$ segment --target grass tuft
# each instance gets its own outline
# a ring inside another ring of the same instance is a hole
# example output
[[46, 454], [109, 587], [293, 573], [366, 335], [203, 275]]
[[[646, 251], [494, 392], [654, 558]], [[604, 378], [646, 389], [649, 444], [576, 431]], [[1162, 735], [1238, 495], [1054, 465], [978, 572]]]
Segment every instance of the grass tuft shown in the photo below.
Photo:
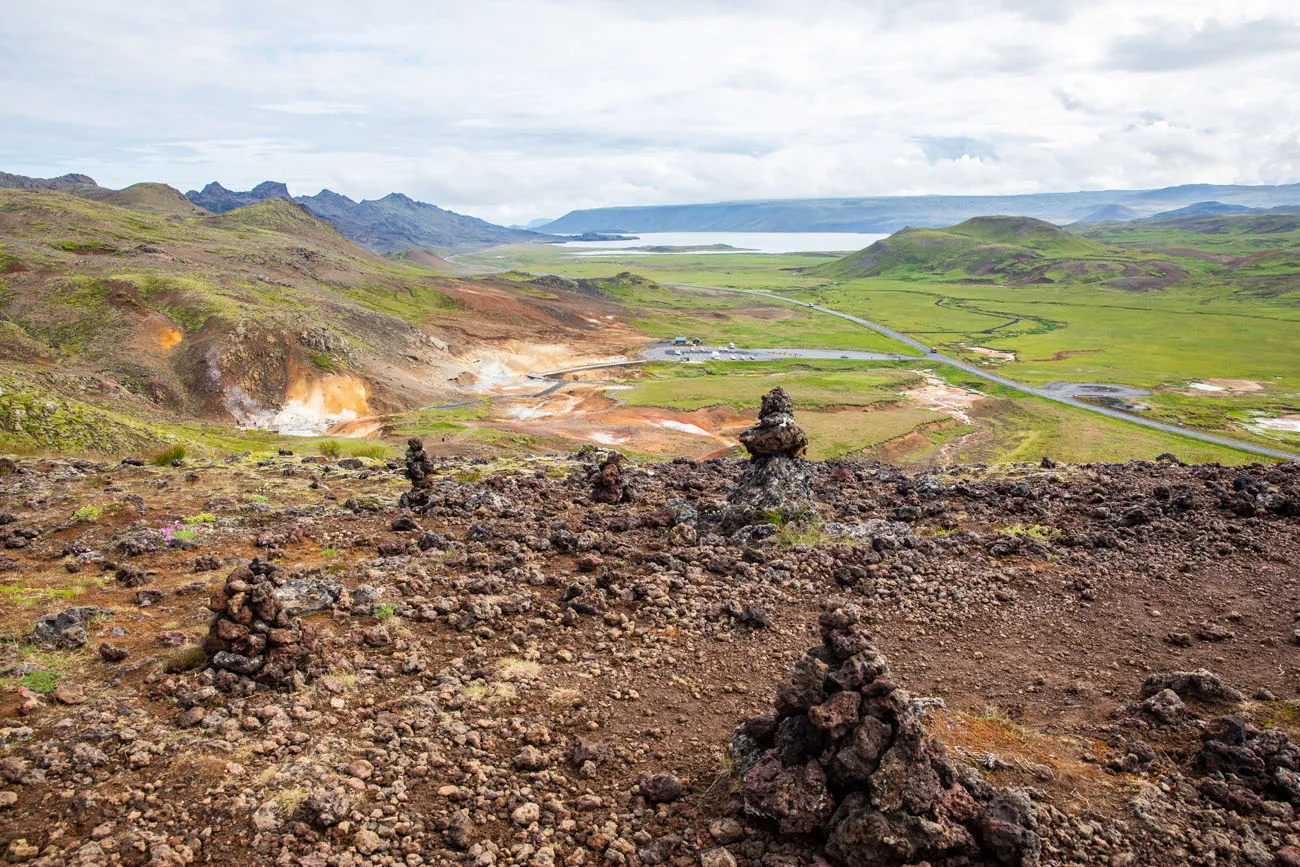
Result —
[[179, 444], [157, 452], [149, 457], [148, 462], [153, 465], [161, 467], [170, 466], [175, 462], [183, 460], [186, 455], [186, 448]]

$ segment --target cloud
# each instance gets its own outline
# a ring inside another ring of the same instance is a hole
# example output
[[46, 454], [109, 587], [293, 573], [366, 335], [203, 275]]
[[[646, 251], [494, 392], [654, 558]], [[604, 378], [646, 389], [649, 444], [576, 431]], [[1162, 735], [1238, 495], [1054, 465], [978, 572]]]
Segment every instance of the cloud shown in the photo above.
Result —
[[1272, 54], [1300, 50], [1300, 26], [1294, 22], [1269, 19], [1259, 19], [1232, 25], [1212, 21], [1190, 32], [1172, 33], [1163, 28], [1116, 40], [1105, 61], [1116, 68], [1133, 72], [1157, 72], [1186, 70], [1248, 59], [1253, 60]]
[[7, 85], [0, 111], [0, 169], [44, 176], [82, 170], [111, 186], [156, 179], [187, 190], [215, 179], [237, 189], [274, 177], [301, 194], [327, 187], [360, 199], [395, 191], [496, 221], [517, 222], [587, 206], [758, 198], [917, 193], [995, 193], [1183, 183], [1295, 180], [1300, 117], [1291, 94], [1300, 75], [1300, 52], [1293, 41], [1300, 9], [1279, 0], [1145, 0], [1138, 8], [1125, 0], [917, 0], [830, 0], [801, 4], [772, 0], [481, 0], [477, 3], [319, 0], [309, 6], [236, 0], [218, 4], [46, 0], [9, 9], [0, 32], [0, 77]]
[[256, 108], [269, 111], [301, 115], [329, 115], [352, 114], [367, 114], [367, 109], [359, 105], [321, 100], [305, 100], [303, 101], [257, 105]]
[[990, 143], [963, 136], [928, 136], [915, 139], [926, 158], [933, 164], [943, 160], [954, 160], [969, 158], [985, 161], [998, 161], [997, 149]]

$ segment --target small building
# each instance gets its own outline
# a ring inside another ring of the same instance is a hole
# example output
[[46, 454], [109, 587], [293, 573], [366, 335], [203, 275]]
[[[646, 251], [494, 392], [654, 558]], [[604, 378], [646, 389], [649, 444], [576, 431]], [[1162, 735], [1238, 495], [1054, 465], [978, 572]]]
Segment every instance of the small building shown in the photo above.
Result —
[[673, 341], [674, 345], [682, 346], [687, 345], [688, 339], [683, 336], [678, 336], [680, 337], [675, 337]]

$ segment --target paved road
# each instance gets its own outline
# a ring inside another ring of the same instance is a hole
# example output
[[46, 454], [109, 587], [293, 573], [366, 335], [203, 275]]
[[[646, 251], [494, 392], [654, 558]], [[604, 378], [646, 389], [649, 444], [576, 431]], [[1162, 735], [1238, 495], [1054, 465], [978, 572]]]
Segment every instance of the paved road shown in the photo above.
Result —
[[[685, 360], [698, 361], [729, 360], [760, 361], [774, 361], [800, 358], [817, 359], [885, 360], [918, 360], [918, 356], [848, 350], [829, 350], [786, 348], [746, 348], [730, 349], [720, 346], [678, 347], [660, 343], [645, 350], [641, 353], [645, 359], [655, 361], [681, 362]], [[713, 358], [714, 353], [718, 355], [718, 359]]]
[[668, 286], [730, 292], [763, 297], [837, 317], [877, 332], [918, 350], [927, 357], [950, 365], [978, 377], [1033, 396], [1146, 427], [1256, 454], [1289, 461], [1300, 461], [1300, 456], [1283, 450], [1260, 446], [1152, 420], [1121, 411], [1099, 406], [1014, 381], [937, 352], [932, 352], [927, 345], [877, 323], [811, 303], [798, 301], [773, 293], [760, 291], [667, 282]]

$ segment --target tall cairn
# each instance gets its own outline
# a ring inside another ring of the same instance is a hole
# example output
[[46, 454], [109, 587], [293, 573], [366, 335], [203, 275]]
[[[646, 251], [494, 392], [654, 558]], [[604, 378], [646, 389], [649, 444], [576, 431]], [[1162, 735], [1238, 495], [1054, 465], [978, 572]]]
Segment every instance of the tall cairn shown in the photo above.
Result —
[[726, 523], [734, 528], [777, 518], [782, 521], [804, 520], [816, 515], [809, 479], [810, 469], [804, 457], [808, 443], [807, 436], [795, 420], [793, 400], [784, 389], [776, 387], [762, 398], [758, 423], [741, 434], [740, 441], [750, 454], [750, 463], [738, 486], [729, 496]]
[[405, 475], [411, 484], [411, 489], [401, 495], [399, 502], [400, 507], [422, 512], [429, 507], [435, 478], [433, 474], [434, 466], [432, 458], [425, 450], [421, 438], [409, 438], [405, 457]]

